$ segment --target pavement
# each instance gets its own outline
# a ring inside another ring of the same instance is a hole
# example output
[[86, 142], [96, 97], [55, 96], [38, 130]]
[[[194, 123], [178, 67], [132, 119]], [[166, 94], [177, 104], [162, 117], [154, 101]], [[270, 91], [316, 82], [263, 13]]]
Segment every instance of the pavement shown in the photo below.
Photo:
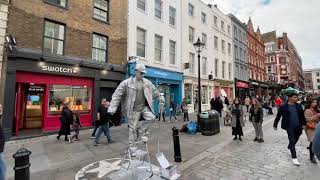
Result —
[[274, 130], [272, 126], [272, 121], [268, 121], [264, 127], [264, 138], [265, 142], [261, 144], [253, 141], [254, 137], [254, 132], [251, 132], [244, 136], [244, 141], [232, 141], [227, 145], [213, 153], [212, 153], [204, 159], [183, 170], [183, 174], [182, 179], [187, 180], [255, 180], [271, 179], [276, 180], [319, 180], [320, 175], [320, 171], [319, 165], [312, 164], [309, 160], [309, 152], [306, 148], [308, 144], [305, 133], [302, 134], [297, 144], [297, 153], [301, 166], [297, 167], [291, 163], [291, 156], [286, 149], [288, 142], [286, 133], [283, 129]]
[[[93, 162], [110, 158], [119, 158], [123, 156], [128, 144], [128, 129], [126, 125], [118, 127], [111, 127], [112, 136], [115, 143], [108, 144], [106, 138], [101, 137], [101, 145], [96, 147], [92, 145], [92, 141], [90, 137], [92, 130], [85, 130], [80, 132], [80, 142], [67, 143], [61, 140], [57, 141], [55, 135], [7, 142], [4, 154], [7, 164], [7, 175], [8, 179], [13, 179], [14, 173], [13, 169], [14, 165], [14, 160], [12, 156], [19, 148], [26, 148], [33, 152], [30, 157], [31, 166], [30, 171], [32, 180], [67, 180], [74, 179], [75, 174], [83, 167]], [[224, 178], [223, 171], [226, 172], [224, 168], [230, 169], [228, 164], [223, 164], [228, 162], [228, 157], [232, 163], [234, 157], [236, 162], [240, 160], [240, 164], [234, 164], [239, 170], [247, 159], [250, 165], [254, 162], [258, 164], [262, 160], [267, 157], [263, 152], [267, 153], [268, 156], [280, 157], [283, 164], [289, 166], [288, 171], [297, 169], [290, 169], [297, 167], [292, 167], [288, 157], [282, 154], [287, 142], [285, 135], [279, 130], [274, 138], [274, 132], [267, 129], [265, 137], [266, 142], [262, 144], [255, 144], [252, 142], [253, 130], [252, 124], [246, 121], [246, 127], [244, 127], [244, 142], [236, 142], [232, 141], [231, 130], [230, 126], [224, 126], [221, 118], [220, 120], [220, 133], [213, 136], [204, 136], [199, 133], [195, 135], [191, 135], [186, 133], [180, 133], [180, 144], [181, 148], [182, 162], [177, 164], [180, 171], [183, 175], [182, 179], [211, 179], [210, 171], [214, 173], [213, 169], [206, 168], [217, 165], [222, 164], [222, 168], [217, 167], [218, 178]], [[158, 166], [155, 155], [158, 151], [157, 143], [159, 138], [160, 151], [164, 153], [168, 160], [174, 164], [174, 158], [172, 134], [172, 127], [175, 126], [180, 128], [184, 123], [181, 116], [179, 121], [174, 123], [166, 122], [157, 122], [152, 125], [148, 144], [152, 163]], [[305, 162], [301, 162], [308, 164], [306, 145], [301, 144], [301, 148], [297, 150], [299, 154], [303, 155]], [[271, 122], [273, 122], [274, 116], [270, 116], [265, 119], [265, 125], [268, 129]], [[195, 120], [196, 114], [190, 114], [190, 119]], [[203, 174], [202, 169], [209, 171]], [[276, 148], [283, 148], [281, 151]], [[305, 139], [300, 142], [307, 141]]]

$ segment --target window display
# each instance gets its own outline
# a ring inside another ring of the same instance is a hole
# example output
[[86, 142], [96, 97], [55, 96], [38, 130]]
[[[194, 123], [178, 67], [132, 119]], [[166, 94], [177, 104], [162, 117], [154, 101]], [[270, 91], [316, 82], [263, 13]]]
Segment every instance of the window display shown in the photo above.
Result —
[[72, 111], [78, 111], [79, 113], [83, 113], [85, 114], [90, 112], [91, 108], [91, 88], [86, 86], [82, 86], [60, 85], [49, 85], [49, 109], [48, 111], [49, 115], [56, 115], [60, 114], [64, 103], [69, 103], [69, 106]]
[[187, 104], [191, 104], [192, 102], [192, 85], [190, 84], [185, 84], [184, 91], [185, 89], [185, 96]]

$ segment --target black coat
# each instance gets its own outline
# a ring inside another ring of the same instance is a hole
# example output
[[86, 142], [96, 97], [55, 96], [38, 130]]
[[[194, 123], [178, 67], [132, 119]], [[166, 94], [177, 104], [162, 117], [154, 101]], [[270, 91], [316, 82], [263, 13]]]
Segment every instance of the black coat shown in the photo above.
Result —
[[[282, 105], [281, 105], [279, 109], [273, 125], [274, 127], [278, 127], [277, 126], [282, 116], [281, 128], [285, 130], [288, 130], [289, 126], [289, 120], [290, 116], [288, 104], [287, 103]], [[306, 120], [304, 115], [304, 111], [301, 105], [300, 104], [296, 104], [296, 105], [298, 116], [299, 121], [298, 130], [301, 130], [302, 132], [302, 126], [305, 126], [306, 124]]]
[[257, 123], [262, 123], [263, 121], [263, 112], [262, 108], [259, 108], [256, 114], [255, 115], [254, 108], [250, 108], [250, 113], [249, 120], [252, 121], [256, 122]]
[[59, 133], [61, 135], [70, 135], [70, 126], [73, 122], [73, 114], [71, 110], [67, 109], [63, 109], [61, 113], [61, 125]]

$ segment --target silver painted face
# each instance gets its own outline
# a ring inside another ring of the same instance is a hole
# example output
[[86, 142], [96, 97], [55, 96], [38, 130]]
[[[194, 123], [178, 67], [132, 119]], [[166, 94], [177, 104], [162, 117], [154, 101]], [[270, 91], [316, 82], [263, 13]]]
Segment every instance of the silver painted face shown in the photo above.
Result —
[[142, 80], [143, 79], [145, 74], [143, 72], [137, 71], [136, 72], [136, 76], [137, 80]]

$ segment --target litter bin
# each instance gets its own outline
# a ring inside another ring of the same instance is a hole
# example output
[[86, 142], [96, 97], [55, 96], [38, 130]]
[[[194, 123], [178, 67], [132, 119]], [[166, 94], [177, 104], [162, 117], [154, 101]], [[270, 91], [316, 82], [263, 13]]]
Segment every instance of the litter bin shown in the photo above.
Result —
[[213, 110], [212, 110], [210, 111], [209, 112], [209, 118], [212, 122], [213, 120], [213, 130], [214, 134], [220, 133], [220, 115], [217, 111]]
[[[200, 114], [200, 128], [202, 135], [209, 136], [211, 136], [220, 132], [219, 121], [219, 114], [215, 111], [205, 111]], [[218, 121], [215, 119], [218, 118]]]

